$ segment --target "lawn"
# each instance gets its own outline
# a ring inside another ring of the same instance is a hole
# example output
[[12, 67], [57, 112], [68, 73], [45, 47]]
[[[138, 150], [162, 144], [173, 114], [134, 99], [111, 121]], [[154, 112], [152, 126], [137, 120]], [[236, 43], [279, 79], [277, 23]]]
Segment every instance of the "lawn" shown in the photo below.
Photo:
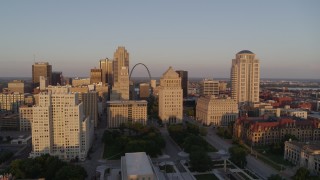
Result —
[[198, 180], [220, 180], [213, 174], [203, 174], [199, 175], [194, 175], [194, 177]]

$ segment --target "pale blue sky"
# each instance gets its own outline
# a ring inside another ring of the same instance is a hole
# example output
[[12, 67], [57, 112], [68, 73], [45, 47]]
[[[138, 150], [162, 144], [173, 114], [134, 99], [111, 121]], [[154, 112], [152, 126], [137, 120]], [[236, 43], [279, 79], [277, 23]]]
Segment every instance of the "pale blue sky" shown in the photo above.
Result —
[[[31, 67], [33, 63], [33, 55], [36, 54], [36, 61], [47, 61], [53, 66], [53, 70], [63, 72], [65, 76], [88, 76], [90, 68], [97, 67], [99, 59], [107, 57], [112, 58], [117, 46], [125, 46], [130, 54], [130, 67], [139, 62], [146, 64], [150, 69], [152, 76], [161, 76], [170, 65], [176, 70], [180, 69], [189, 71], [189, 77], [228, 78], [230, 73], [231, 61], [239, 50], [248, 49], [255, 53], [261, 62], [261, 78], [320, 78], [320, 0], [302, 1], [290, 0], [258, 1], [254, 0], [232, 1], [207, 1], [175, 0], [149, 1], [145, 0], [109, 1], [39, 1], [29, 0], [27, 1], [1, 1], [0, 6], [0, 77], [9, 76], [31, 76]], [[147, 76], [144, 68], [138, 67], [132, 76]]]

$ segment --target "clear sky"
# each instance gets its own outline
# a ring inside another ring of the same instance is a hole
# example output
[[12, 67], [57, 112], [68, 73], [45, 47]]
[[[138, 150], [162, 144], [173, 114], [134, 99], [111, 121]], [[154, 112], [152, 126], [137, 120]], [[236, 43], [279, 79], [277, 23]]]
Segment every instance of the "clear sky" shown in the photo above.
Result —
[[[231, 62], [237, 52], [247, 49], [255, 53], [261, 62], [261, 78], [320, 78], [320, 0], [314, 0], [275, 0], [267, 1], [245, 0], [224, 1], [166, 0], [157, 1], [143, 0], [111, 1], [53, 1], [33, 0], [23, 1], [12, 0], [0, 2], [0, 77], [27, 76], [31, 77], [32, 65], [34, 61], [34, 53], [36, 61], [46, 61], [53, 65], [53, 71], [62, 71], [65, 76], [88, 76], [91, 68], [98, 67], [99, 59], [107, 57], [112, 59], [114, 52], [118, 46], [125, 46], [130, 54], [130, 66], [140, 62], [146, 64], [154, 77], [161, 76], [170, 65], [176, 70], [180, 69], [189, 71], [189, 77], [224, 78], [229, 78]], [[147, 72], [141, 67], [137, 67], [132, 76], [147, 76]]]

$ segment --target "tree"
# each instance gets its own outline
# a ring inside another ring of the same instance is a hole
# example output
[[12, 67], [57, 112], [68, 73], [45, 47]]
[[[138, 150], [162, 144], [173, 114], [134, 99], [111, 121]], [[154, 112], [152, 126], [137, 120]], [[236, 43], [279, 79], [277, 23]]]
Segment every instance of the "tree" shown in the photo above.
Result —
[[268, 180], [285, 180], [278, 174], [274, 174], [269, 177], [268, 176]]
[[190, 153], [190, 164], [192, 169], [199, 172], [203, 172], [211, 170], [213, 166], [213, 163], [211, 159], [207, 154], [206, 152], [202, 151], [194, 151]]
[[246, 158], [247, 153], [244, 148], [243, 148], [239, 146], [234, 146], [230, 148], [229, 147], [230, 159], [231, 161], [241, 168], [244, 168], [245, 167], [247, 163]]
[[56, 173], [54, 180], [68, 179], [69, 180], [84, 180], [87, 176], [87, 174], [83, 167], [77, 165], [73, 166], [68, 165], [59, 169]]
[[310, 174], [309, 170], [303, 167], [302, 167], [298, 169], [295, 174], [292, 178], [294, 180], [305, 180], [310, 179]]
[[198, 150], [201, 146], [201, 150], [202, 148], [204, 152], [205, 151], [207, 150], [207, 143], [202, 137], [193, 135], [189, 135], [184, 141], [183, 146], [185, 152], [190, 153], [194, 151], [196, 147]]

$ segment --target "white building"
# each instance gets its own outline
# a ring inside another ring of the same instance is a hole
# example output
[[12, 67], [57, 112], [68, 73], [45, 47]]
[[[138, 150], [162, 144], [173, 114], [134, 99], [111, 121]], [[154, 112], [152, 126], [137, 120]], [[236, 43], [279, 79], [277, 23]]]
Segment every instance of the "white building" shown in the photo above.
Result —
[[236, 54], [236, 58], [232, 60], [231, 75], [232, 98], [237, 100], [238, 103], [248, 103], [259, 102], [259, 98], [260, 76], [260, 63], [258, 59], [256, 59], [255, 54], [250, 51], [246, 50], [242, 50], [244, 51], [241, 51]]
[[238, 117], [238, 105], [236, 101], [236, 100], [229, 98], [216, 98], [218, 97], [211, 95], [213, 96], [208, 96], [200, 97], [197, 102], [196, 109], [196, 120], [206, 125], [223, 126], [228, 126], [230, 123], [235, 121]]
[[320, 175], [320, 141], [304, 142], [289, 141], [291, 140], [285, 142], [285, 146], [284, 159], [285, 159], [298, 166], [307, 168], [312, 174]]
[[163, 75], [160, 80], [159, 93], [159, 115], [160, 119], [164, 122], [173, 123], [180, 123], [182, 122], [183, 114], [183, 91], [181, 85], [181, 79], [178, 74], [174, 71], [172, 67], [169, 67], [169, 68]]
[[88, 119], [90, 118], [84, 116], [83, 108], [83, 104], [78, 102], [78, 94], [66, 93], [62, 91], [58, 91], [55, 93], [39, 93], [39, 104], [33, 107], [32, 138], [32, 152], [30, 153], [30, 157], [36, 157], [44, 154], [48, 154], [59, 157], [60, 159], [69, 160], [77, 158], [80, 160], [85, 160], [93, 139], [94, 124]]
[[145, 152], [138, 152], [134, 153], [125, 153], [125, 156], [121, 157], [121, 164], [122, 180], [158, 180], [158, 178], [153, 168], [151, 159], [147, 156]]
[[218, 96], [219, 94], [219, 81], [212, 80], [208, 79], [203, 79], [200, 83], [200, 94], [201, 96], [212, 95]]
[[298, 117], [303, 119], [307, 119], [308, 115], [307, 111], [300, 109], [292, 109], [283, 108], [280, 112], [281, 116], [285, 116]]
[[120, 127], [121, 124], [132, 123], [140, 123], [144, 125], [146, 125], [147, 119], [147, 101], [143, 100], [139, 101], [108, 101], [107, 104], [107, 123], [109, 128], [116, 128]]
[[19, 109], [20, 126], [20, 131], [31, 131], [31, 126], [33, 119], [33, 111], [32, 107], [23, 106], [22, 105]]

